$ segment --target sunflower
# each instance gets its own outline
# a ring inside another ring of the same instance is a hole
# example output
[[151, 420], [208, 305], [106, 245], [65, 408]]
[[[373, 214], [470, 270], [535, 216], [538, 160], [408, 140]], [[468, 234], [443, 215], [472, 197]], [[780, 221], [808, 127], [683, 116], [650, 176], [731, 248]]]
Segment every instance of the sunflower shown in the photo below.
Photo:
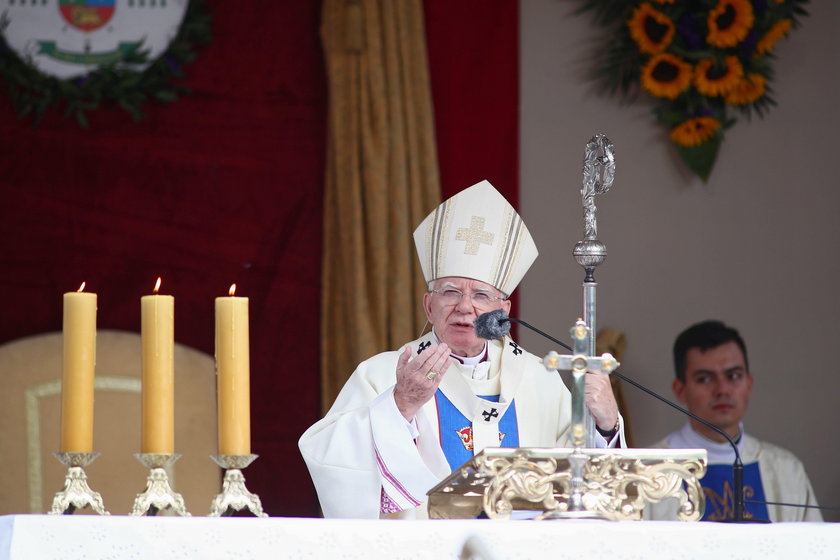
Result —
[[676, 56], [666, 53], [662, 53], [652, 57], [642, 70], [641, 81], [642, 87], [654, 96], [674, 99], [691, 85], [692, 71], [691, 65]]
[[707, 41], [710, 45], [718, 47], [734, 47], [745, 38], [754, 21], [754, 14], [752, 4], [747, 0], [719, 0], [718, 5], [709, 12], [707, 20], [708, 30]]
[[632, 16], [627, 23], [631, 37], [635, 40], [641, 52], [652, 54], [656, 54], [663, 51], [670, 44], [674, 34], [675, 28], [673, 23], [669, 17], [653, 8], [649, 3], [645, 2], [635, 9]]
[[778, 22], [760, 39], [756, 45], [755, 56], [760, 56], [771, 50], [777, 41], [785, 36], [793, 24], [791, 19], [783, 19]]
[[736, 56], [726, 56], [722, 62], [716, 59], [704, 59], [696, 65], [694, 76], [694, 85], [701, 94], [713, 97], [725, 94], [737, 85], [743, 76], [743, 68]]
[[724, 133], [740, 119], [763, 118], [776, 103], [772, 98], [772, 81], [776, 45], [799, 26], [809, 0], [575, 0], [582, 5], [578, 12], [590, 12], [595, 22], [610, 33], [603, 38], [604, 46], [594, 52], [599, 67], [592, 75], [608, 94], [620, 94], [625, 100], [632, 100], [637, 93], [649, 98], [653, 115], [673, 141], [677, 152], [693, 173], [705, 181], [709, 176], [724, 138]]
[[677, 144], [682, 146], [689, 147], [699, 145], [712, 137], [721, 126], [720, 121], [713, 117], [707, 116], [701, 116], [688, 119], [671, 130], [670, 139]]
[[745, 105], [753, 102], [759, 99], [765, 94], [766, 78], [760, 74], [752, 73], [741, 79], [732, 89], [725, 94], [725, 103], [732, 105]]

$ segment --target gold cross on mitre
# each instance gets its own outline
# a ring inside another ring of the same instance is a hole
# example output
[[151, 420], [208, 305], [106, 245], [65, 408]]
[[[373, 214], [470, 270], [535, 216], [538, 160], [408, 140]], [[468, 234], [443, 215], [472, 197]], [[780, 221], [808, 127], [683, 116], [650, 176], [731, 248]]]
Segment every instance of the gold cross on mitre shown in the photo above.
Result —
[[478, 254], [481, 243], [488, 244], [493, 244], [494, 234], [484, 230], [485, 218], [476, 216], [471, 216], [470, 228], [458, 228], [456, 235], [456, 240], [462, 241], [466, 241], [464, 254], [473, 255]]

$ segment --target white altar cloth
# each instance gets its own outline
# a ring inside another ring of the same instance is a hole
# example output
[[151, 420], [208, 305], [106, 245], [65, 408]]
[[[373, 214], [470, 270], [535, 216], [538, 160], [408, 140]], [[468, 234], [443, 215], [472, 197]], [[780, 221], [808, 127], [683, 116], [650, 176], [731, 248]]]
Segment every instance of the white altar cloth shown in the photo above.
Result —
[[840, 558], [840, 524], [818, 523], [740, 524], [631, 521], [618, 522], [573, 520], [553, 521], [442, 520], [405, 521], [393, 520], [334, 520], [299, 518], [247, 518], [91, 516], [11, 515], [0, 517], [0, 560], [149, 560], [307, 559], [458, 559], [468, 538], [477, 538], [481, 547], [493, 554], [482, 560], [525, 559], [568, 557], [607, 559], [701, 559], [728, 560], [792, 558], [815, 560]]

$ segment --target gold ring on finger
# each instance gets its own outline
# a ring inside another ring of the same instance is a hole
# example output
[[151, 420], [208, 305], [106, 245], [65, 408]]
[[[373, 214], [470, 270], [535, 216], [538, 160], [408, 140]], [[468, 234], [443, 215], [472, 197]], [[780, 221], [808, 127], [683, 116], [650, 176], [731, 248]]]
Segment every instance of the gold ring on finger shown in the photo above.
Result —
[[429, 371], [426, 375], [426, 378], [431, 381], [439, 374], [433, 371]]

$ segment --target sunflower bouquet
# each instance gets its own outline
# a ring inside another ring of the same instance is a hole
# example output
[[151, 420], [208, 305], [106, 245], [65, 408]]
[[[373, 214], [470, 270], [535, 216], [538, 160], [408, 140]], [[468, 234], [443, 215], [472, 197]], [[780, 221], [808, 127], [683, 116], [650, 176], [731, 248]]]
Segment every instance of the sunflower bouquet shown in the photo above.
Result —
[[580, 12], [592, 12], [597, 23], [610, 30], [611, 38], [599, 53], [595, 77], [608, 93], [627, 95], [639, 92], [639, 87], [655, 99], [654, 115], [669, 131], [669, 137], [690, 169], [705, 181], [709, 177], [726, 130], [736, 122], [735, 114], [749, 119], [754, 112], [761, 118], [774, 103], [771, 94], [773, 48], [807, 13], [803, 6], [809, 0], [583, 0]]

